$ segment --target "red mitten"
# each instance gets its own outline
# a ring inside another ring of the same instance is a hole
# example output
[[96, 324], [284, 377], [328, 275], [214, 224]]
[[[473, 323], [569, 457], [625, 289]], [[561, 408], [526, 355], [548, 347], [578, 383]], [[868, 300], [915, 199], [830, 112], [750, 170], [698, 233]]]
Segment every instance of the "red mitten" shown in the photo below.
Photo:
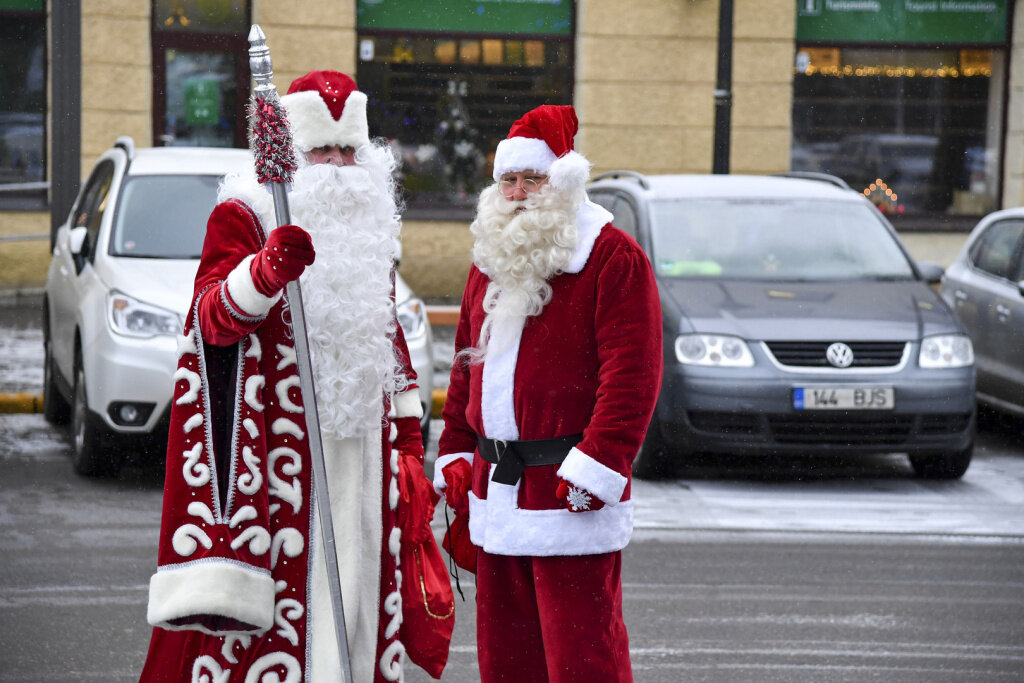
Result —
[[471, 487], [471, 466], [468, 461], [461, 457], [446, 465], [441, 471], [446, 485], [445, 496], [447, 504], [459, 515], [468, 515], [469, 509], [469, 503], [468, 494]]
[[575, 513], [589, 511], [595, 511], [604, 507], [605, 503], [599, 498], [585, 489], [574, 485], [563, 479], [559, 479], [559, 484], [556, 490], [556, 496], [560, 499], [564, 501], [568, 510]]
[[398, 468], [399, 504], [397, 510], [397, 521], [402, 533], [402, 541], [417, 544], [422, 543], [433, 536], [429, 525], [440, 497], [434, 490], [430, 481], [426, 476], [418, 457], [411, 455], [401, 454], [398, 459]]
[[315, 254], [311, 238], [306, 231], [296, 225], [283, 225], [271, 231], [264, 247], [251, 262], [250, 270], [255, 288], [262, 294], [269, 297], [274, 295], [290, 282], [296, 280], [309, 265], [313, 263]]

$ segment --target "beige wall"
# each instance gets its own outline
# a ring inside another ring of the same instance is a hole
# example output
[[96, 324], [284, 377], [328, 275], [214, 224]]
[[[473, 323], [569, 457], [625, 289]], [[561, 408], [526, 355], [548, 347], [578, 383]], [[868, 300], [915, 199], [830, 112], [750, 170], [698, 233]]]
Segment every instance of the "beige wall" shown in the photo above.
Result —
[[1009, 69], [1010, 79], [1006, 138], [1004, 150], [1003, 208], [1015, 207], [1024, 205], [1024, 8], [1014, 12], [1012, 32], [1013, 40], [1011, 48]]

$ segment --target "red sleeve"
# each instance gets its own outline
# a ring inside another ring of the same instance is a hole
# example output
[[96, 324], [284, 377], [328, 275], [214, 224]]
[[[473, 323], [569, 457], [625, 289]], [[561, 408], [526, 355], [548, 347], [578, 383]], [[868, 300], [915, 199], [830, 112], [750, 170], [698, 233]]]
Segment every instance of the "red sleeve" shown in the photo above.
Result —
[[661, 307], [655, 279], [647, 256], [633, 242], [632, 249], [617, 247], [602, 269], [597, 285], [595, 320], [599, 364], [597, 396], [593, 414], [578, 449], [624, 476], [628, 476], [631, 466], [650, 421], [661, 386], [663, 365]]
[[470, 426], [466, 418], [470, 389], [470, 367], [468, 358], [458, 356], [459, 352], [473, 345], [470, 317], [472, 302], [471, 294], [475, 277], [485, 277], [472, 265], [465, 287], [455, 339], [455, 358], [453, 359], [449, 385], [442, 414], [445, 426], [439, 441], [439, 456], [457, 453], [474, 453], [476, 446], [476, 433]]
[[[400, 404], [395, 407], [397, 415], [392, 421], [396, 428], [397, 435], [393, 445], [401, 454], [414, 456], [423, 464], [425, 453], [419, 415], [408, 415], [402, 407], [412, 402], [408, 399], [402, 399], [396, 396], [396, 401]], [[397, 313], [394, 322], [394, 331], [393, 341], [396, 358], [398, 362], [398, 373], [406, 378], [407, 386], [402, 393], [415, 398], [417, 410], [419, 409], [418, 385], [416, 381], [418, 376], [412, 364], [404, 332], [397, 319]], [[394, 301], [394, 271], [392, 271], [392, 301]]]
[[227, 286], [228, 275], [239, 266], [246, 257], [262, 249], [263, 235], [256, 217], [245, 205], [235, 199], [217, 205], [210, 216], [199, 267], [195, 281], [193, 303], [198, 299], [199, 326], [205, 342], [220, 346], [227, 346], [235, 343], [258, 327], [265, 317], [248, 314], [232, 297]]

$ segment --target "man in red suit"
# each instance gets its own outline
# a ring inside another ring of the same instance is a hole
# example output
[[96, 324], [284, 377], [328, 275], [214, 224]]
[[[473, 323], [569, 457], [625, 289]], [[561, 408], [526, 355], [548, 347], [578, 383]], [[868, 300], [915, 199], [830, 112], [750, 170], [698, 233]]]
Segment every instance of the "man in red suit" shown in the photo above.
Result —
[[471, 231], [476, 239], [456, 335], [456, 356], [443, 414], [445, 422], [433, 481], [461, 520], [466, 514], [473, 549], [453, 548], [464, 567], [476, 564], [478, 656], [482, 681], [632, 681], [627, 632], [622, 618], [621, 551], [632, 534], [631, 466], [648, 425], [660, 387], [663, 360], [660, 304], [649, 260], [634, 240], [610, 224], [611, 213], [589, 201], [585, 189], [590, 163], [572, 147], [578, 123], [572, 107], [545, 105], [526, 114], [496, 148], [493, 185], [482, 191]]
[[170, 430], [158, 568], [150, 583], [148, 621], [155, 626], [142, 681], [337, 681], [342, 679], [317, 508], [327, 502], [316, 498], [294, 346], [286, 284], [300, 277], [327, 473], [353, 678], [357, 681], [399, 681], [404, 659], [400, 556], [403, 532], [429, 523], [429, 518], [410, 520], [398, 503], [412, 494], [398, 485], [422, 474], [421, 408], [405, 341], [394, 312], [393, 273], [400, 223], [395, 201], [395, 158], [386, 145], [368, 138], [365, 96], [344, 73], [317, 70], [295, 81], [281, 100], [291, 124], [299, 166], [288, 198], [295, 225], [276, 226], [272, 196], [248, 173], [225, 179], [209, 221], [189, 318], [180, 341]]

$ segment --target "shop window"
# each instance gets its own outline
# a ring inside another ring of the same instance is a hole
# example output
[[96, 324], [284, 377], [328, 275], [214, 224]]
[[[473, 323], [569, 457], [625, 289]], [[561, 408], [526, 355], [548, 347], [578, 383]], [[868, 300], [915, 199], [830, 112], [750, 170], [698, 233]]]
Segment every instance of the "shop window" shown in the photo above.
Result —
[[933, 219], [937, 216], [979, 216], [998, 207], [1006, 77], [1006, 0], [939, 8], [929, 3], [883, 3], [872, 11], [813, 1], [798, 6], [792, 118], [793, 140], [791, 170], [825, 172], [840, 176], [889, 215]]
[[491, 181], [493, 151], [515, 121], [527, 111], [542, 104], [571, 104], [573, 75], [572, 3], [523, 4], [493, 3], [486, 6], [465, 0], [423, 0], [414, 11], [388, 14], [387, 4], [361, 1], [357, 2], [358, 44], [357, 84], [369, 97], [368, 115], [371, 135], [389, 139], [401, 158], [401, 176], [409, 216], [453, 218], [471, 214], [478, 192]]
[[46, 195], [46, 152], [45, 119], [47, 106], [46, 73], [47, 67], [45, 2], [41, 0], [0, 0], [0, 208], [18, 210], [44, 208]]
[[157, 146], [190, 146], [245, 147], [247, 143], [245, 124], [249, 82], [248, 47], [249, 2], [242, 0], [153, 0], [152, 27], [154, 93], [153, 139]]

